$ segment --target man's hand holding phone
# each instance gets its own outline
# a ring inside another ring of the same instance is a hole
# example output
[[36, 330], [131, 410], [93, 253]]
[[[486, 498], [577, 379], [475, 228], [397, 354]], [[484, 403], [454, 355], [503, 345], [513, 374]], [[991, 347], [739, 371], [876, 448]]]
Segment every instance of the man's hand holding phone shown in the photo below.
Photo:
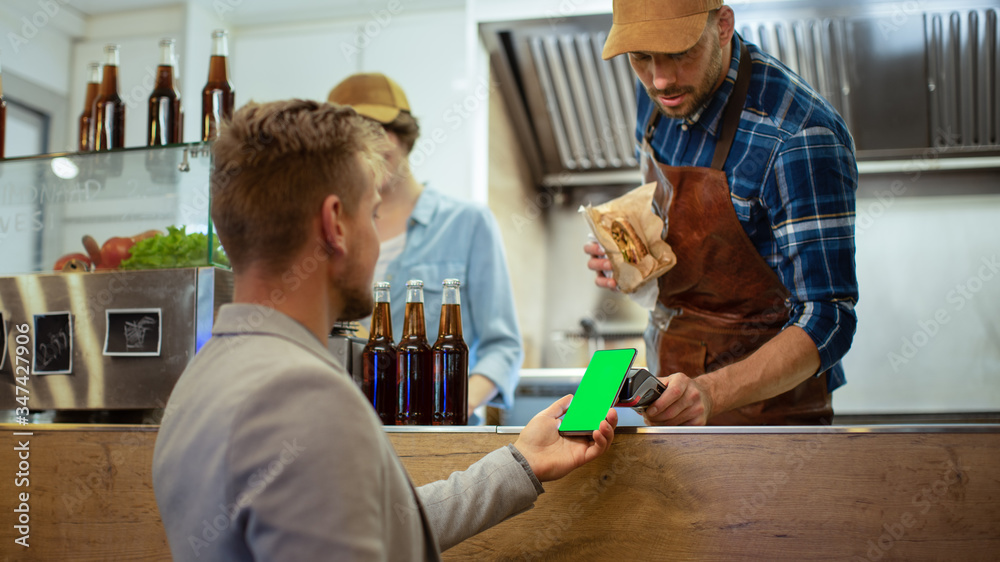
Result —
[[614, 430], [618, 422], [617, 412], [611, 408], [597, 430], [593, 431], [589, 437], [571, 437], [560, 435], [558, 430], [562, 416], [566, 413], [573, 396], [566, 395], [532, 418], [522, 431], [514, 445], [528, 462], [536, 477], [542, 482], [559, 479], [580, 466], [597, 458], [607, 450], [614, 438]]
[[540, 481], [554, 480], [564, 476], [574, 469], [598, 457], [605, 452], [613, 439], [618, 420], [614, 405], [636, 354], [634, 349], [597, 350], [593, 355], [575, 395], [565, 396], [535, 416], [524, 429], [514, 446], [521, 452]]

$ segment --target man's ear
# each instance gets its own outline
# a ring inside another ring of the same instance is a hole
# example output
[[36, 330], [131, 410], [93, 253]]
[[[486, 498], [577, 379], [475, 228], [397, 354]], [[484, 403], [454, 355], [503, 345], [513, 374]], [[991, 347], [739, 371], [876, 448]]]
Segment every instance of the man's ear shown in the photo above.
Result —
[[344, 221], [346, 217], [344, 205], [343, 201], [336, 195], [330, 194], [322, 202], [321, 225], [323, 240], [328, 250], [334, 253], [345, 254], [346, 246], [345, 238], [346, 232]]
[[719, 10], [717, 17], [717, 24], [720, 36], [720, 45], [725, 46], [731, 41], [735, 30], [735, 16], [731, 7], [727, 5], [723, 5]]

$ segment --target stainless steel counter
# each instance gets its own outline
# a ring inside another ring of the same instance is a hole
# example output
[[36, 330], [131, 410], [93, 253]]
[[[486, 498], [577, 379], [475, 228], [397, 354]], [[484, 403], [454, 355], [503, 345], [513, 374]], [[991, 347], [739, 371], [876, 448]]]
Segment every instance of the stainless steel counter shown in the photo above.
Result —
[[[820, 426], [751, 426], [651, 427], [618, 427], [615, 434], [803, 434], [880, 434], [923, 433], [987, 434], [1000, 433], [1000, 424], [894, 424], [896, 425]], [[388, 426], [384, 428], [387, 433], [454, 433], [517, 434], [523, 430], [523, 426]]]

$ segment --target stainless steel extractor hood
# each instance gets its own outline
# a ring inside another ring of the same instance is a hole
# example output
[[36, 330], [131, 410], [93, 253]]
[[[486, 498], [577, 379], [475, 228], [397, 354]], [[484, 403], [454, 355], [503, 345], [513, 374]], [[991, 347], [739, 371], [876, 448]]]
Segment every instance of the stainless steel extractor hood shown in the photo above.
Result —
[[[925, 158], [997, 157], [1000, 153], [1000, 41], [997, 0], [923, 1], [919, 2], [788, 0], [734, 4], [738, 32], [800, 74], [842, 114], [856, 140], [859, 161]], [[599, 56], [611, 22], [611, 14], [484, 23], [480, 29], [527, 160], [538, 185], [603, 185], [635, 182], [637, 164], [634, 157], [635, 80], [624, 55], [605, 62]]]

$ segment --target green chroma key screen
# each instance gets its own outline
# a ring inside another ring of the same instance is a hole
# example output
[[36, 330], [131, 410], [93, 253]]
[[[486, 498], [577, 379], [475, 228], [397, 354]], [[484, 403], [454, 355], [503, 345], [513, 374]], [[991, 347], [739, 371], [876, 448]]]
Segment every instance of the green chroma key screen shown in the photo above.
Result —
[[612, 350], [599, 350], [594, 353], [571, 403], [559, 427], [561, 433], [574, 433], [580, 435], [589, 435], [598, 428], [617, 399], [618, 394], [636, 354], [636, 349], [616, 349]]

